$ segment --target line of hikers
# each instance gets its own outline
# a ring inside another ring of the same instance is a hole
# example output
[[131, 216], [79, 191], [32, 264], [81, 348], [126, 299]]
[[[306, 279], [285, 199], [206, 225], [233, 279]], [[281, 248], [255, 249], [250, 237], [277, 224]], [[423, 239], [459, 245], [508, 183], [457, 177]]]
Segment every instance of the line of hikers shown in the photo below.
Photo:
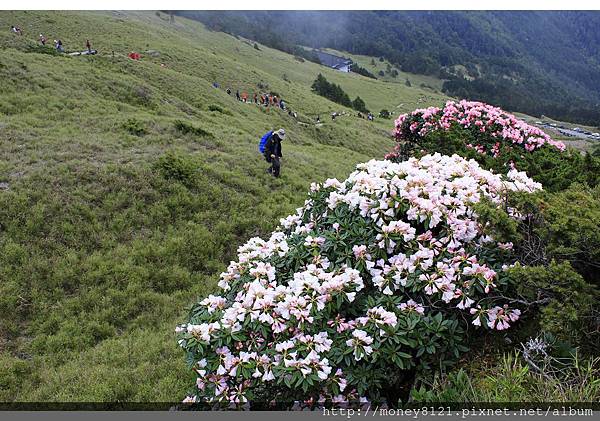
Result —
[[[65, 51], [63, 45], [62, 40], [58, 39], [59, 40], [54, 40], [54, 48], [59, 52], [64, 53]], [[93, 52], [89, 39], [86, 39], [86, 43], [85, 45], [86, 51], [90, 54], [94, 53]], [[44, 46], [46, 45], [47, 39], [42, 35], [44, 34], [40, 34], [39, 39], [40, 43]]]
[[[275, 106], [281, 108], [282, 110], [286, 110], [286, 104], [284, 100], [279, 98], [275, 95], [267, 93], [262, 94], [254, 93], [251, 98], [248, 93], [244, 92], [240, 93], [240, 91], [236, 89], [235, 95], [237, 100], [245, 103], [249, 102], [266, 106]], [[228, 95], [232, 95], [232, 90], [227, 87], [226, 91]]]
[[[63, 45], [62, 39], [56, 39], [53, 41], [54, 49], [58, 52], [64, 53], [65, 51]], [[44, 35], [40, 33], [38, 38], [38, 42], [45, 47], [48, 40]], [[22, 29], [16, 26], [11, 25], [11, 30], [12, 32], [21, 36], [23, 35]], [[93, 52], [90, 40], [86, 39], [85, 47], [87, 52], [90, 54]]]
[[[275, 95], [268, 93], [261, 94], [255, 93], [250, 97], [248, 93], [244, 92], [240, 93], [240, 91], [236, 89], [235, 95], [236, 99], [241, 102], [248, 103], [252, 103], [263, 106], [268, 107], [277, 107], [284, 111], [286, 110], [288, 111], [288, 115], [296, 119], [298, 118], [297, 112], [293, 111], [289, 108], [284, 100], [279, 98]], [[232, 96], [232, 90], [228, 87], [226, 91], [228, 95]], [[213, 87], [220, 88], [220, 86], [217, 82], [213, 82]]]
[[[374, 120], [374, 117], [372, 113], [370, 112], [368, 112], [366, 116], [367, 120], [372, 121]], [[360, 118], [365, 118], [365, 115], [363, 113], [359, 112], [358, 111], [357, 116]]]

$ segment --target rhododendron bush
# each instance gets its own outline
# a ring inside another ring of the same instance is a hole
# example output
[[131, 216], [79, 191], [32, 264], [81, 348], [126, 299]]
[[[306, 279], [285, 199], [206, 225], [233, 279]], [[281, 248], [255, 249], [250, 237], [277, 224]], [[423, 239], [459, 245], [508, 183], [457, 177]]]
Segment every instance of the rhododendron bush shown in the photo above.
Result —
[[511, 264], [512, 245], [495, 241], [472, 207], [483, 200], [503, 209], [503, 197], [508, 191], [539, 191], [542, 186], [514, 169], [504, 177], [481, 168], [475, 161], [435, 154], [398, 163], [374, 160], [359, 166], [344, 182], [333, 179], [311, 186], [309, 197], [297, 213], [281, 220], [280, 226], [267, 240], [253, 238], [239, 248], [238, 261], [232, 262], [219, 281], [220, 293], [203, 299], [192, 308], [188, 322], [177, 327], [178, 340], [198, 378], [186, 401], [231, 405], [299, 402], [303, 405], [369, 401], [396, 403], [400, 392], [410, 385], [417, 371], [451, 365], [466, 349], [470, 329], [508, 330], [519, 319], [520, 309], [510, 305], [512, 289], [505, 271]]
[[394, 135], [398, 144], [385, 158], [398, 161], [414, 156], [437, 152], [449, 155], [456, 153], [462, 156], [475, 159], [485, 168], [501, 173], [506, 173], [511, 167], [525, 172], [533, 179], [542, 183], [545, 189], [553, 190], [566, 188], [575, 179], [586, 182], [588, 178], [584, 173], [589, 172], [578, 152], [573, 153], [566, 150], [564, 143], [552, 139], [539, 128], [532, 126], [499, 108], [480, 102], [462, 100], [458, 102], [448, 101], [442, 108], [434, 107], [419, 109], [407, 114], [400, 115], [395, 122]]
[[[563, 152], [566, 148], [564, 143], [552, 139], [540, 129], [530, 125], [497, 107], [479, 102], [462, 100], [458, 102], [448, 100], [443, 108], [431, 107], [424, 109], [418, 109], [409, 114], [400, 115], [396, 121], [394, 134], [398, 140], [416, 141], [438, 131], [449, 131], [454, 128], [458, 128], [469, 131], [472, 135], [472, 140], [468, 140], [467, 146], [482, 155], [486, 154], [497, 157], [504, 151], [509, 150], [515, 147], [531, 152], [547, 145]], [[393, 152], [390, 157], [394, 156]]]

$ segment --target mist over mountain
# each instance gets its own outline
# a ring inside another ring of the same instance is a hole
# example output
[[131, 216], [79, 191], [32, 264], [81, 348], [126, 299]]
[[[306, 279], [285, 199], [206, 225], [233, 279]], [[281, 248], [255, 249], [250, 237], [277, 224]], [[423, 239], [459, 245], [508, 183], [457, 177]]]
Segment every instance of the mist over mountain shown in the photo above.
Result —
[[202, 21], [211, 29], [248, 37], [269, 46], [289, 52], [298, 51], [299, 46], [332, 48], [352, 53], [384, 57], [404, 71], [440, 77], [445, 80], [444, 92], [454, 96], [487, 101], [512, 110], [539, 116], [544, 114], [555, 118], [596, 125], [600, 123], [600, 12], [538, 11], [517, 12], [509, 11], [492, 12], [388, 11], [319, 12], [305, 11], [257, 11], [197, 12], [187, 11], [177, 13]]

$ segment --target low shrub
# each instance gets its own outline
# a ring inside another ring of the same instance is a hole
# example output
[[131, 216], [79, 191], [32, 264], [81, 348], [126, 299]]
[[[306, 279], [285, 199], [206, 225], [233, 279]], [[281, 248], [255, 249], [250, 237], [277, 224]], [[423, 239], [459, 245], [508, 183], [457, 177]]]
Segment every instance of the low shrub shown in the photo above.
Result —
[[493, 206], [489, 206], [483, 201], [474, 206], [480, 218], [493, 229], [495, 237], [507, 242], [514, 242], [518, 260], [525, 264], [533, 266], [548, 266], [553, 259], [559, 262], [568, 262], [590, 284], [600, 287], [600, 278], [598, 269], [600, 265], [600, 186], [593, 188], [580, 184], [572, 184], [568, 189], [553, 193], [543, 192], [532, 195], [511, 194], [506, 200], [505, 205], [512, 209], [512, 213], [521, 215], [521, 221], [518, 225], [514, 219], [507, 218]]
[[207, 137], [214, 138], [213, 134], [201, 128], [194, 126], [187, 122], [180, 120], [175, 120], [174, 125], [175, 129], [184, 135], [191, 134], [195, 136]]
[[177, 180], [187, 186], [191, 186], [193, 183], [196, 171], [196, 167], [189, 158], [173, 152], [169, 151], [159, 159], [155, 165], [155, 167], [165, 178]]
[[536, 303], [540, 308], [539, 312], [534, 313], [538, 320], [541, 332], [550, 334], [558, 340], [573, 347], [578, 346], [585, 350], [595, 352], [600, 344], [600, 313], [594, 308], [599, 297], [598, 293], [588, 284], [582, 278], [571, 266], [568, 262], [557, 263], [553, 261], [546, 266], [522, 266], [518, 264], [507, 270], [507, 276], [511, 278], [520, 297], [530, 303]]
[[124, 124], [123, 122], [123, 127], [126, 131], [135, 136], [142, 136], [146, 134], [147, 134], [147, 130], [144, 125], [144, 123], [134, 118], [129, 118]]
[[549, 257], [562, 261], [569, 261], [587, 281], [600, 287], [600, 187], [598, 186], [592, 189], [584, 185], [576, 184], [568, 189], [552, 195], [547, 195], [537, 205], [537, 209], [542, 218], [542, 222], [536, 228], [535, 233], [544, 242], [546, 252]]
[[232, 112], [219, 106], [219, 105], [212, 104], [208, 106], [208, 110], [212, 112], [219, 112], [219, 113], [231, 116], [233, 115]]
[[312, 184], [308, 200], [295, 214], [281, 220], [281, 227], [266, 241], [254, 237], [238, 249], [239, 261], [231, 263], [218, 282], [222, 295], [211, 295], [192, 307], [188, 322], [177, 327], [179, 345], [186, 351], [188, 364], [197, 374], [197, 384], [185, 401], [238, 406], [251, 401], [255, 408], [267, 407], [271, 401], [283, 407], [299, 400], [302, 405], [335, 404], [368, 400], [396, 405], [399, 400], [405, 400], [418, 372], [439, 370], [454, 364], [468, 348], [471, 329], [505, 330], [519, 319], [520, 310], [508, 305], [516, 291], [505, 271], [512, 261], [511, 244], [498, 243], [478, 220], [472, 205], [484, 199], [500, 207], [507, 191], [537, 191], [541, 186], [513, 169], [507, 176], [495, 175], [458, 156], [449, 157], [436, 154], [399, 163], [372, 161], [359, 165], [344, 183], [331, 178], [322, 185]]

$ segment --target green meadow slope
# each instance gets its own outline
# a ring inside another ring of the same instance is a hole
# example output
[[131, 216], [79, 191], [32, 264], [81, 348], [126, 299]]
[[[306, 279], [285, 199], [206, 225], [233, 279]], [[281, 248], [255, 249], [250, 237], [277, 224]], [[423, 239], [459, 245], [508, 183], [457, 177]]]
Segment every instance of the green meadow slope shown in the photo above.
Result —
[[[366, 121], [350, 115], [331, 121], [327, 114], [344, 109], [310, 92], [310, 85], [319, 72], [340, 85], [353, 97], [361, 96], [375, 113], [385, 107], [395, 114], [428, 105], [440, 104], [446, 97], [421, 87], [371, 80], [355, 74], [343, 74], [240, 39], [206, 30], [199, 23], [149, 12], [0, 12], [0, 237], [0, 401], [180, 401], [193, 379], [175, 342], [174, 326], [184, 319], [187, 306], [215, 288], [217, 278], [242, 242], [253, 236], [265, 234], [277, 225], [278, 220], [302, 204], [311, 181], [347, 175], [358, 162], [380, 157], [391, 148], [391, 120]], [[258, 138], [268, 129], [284, 127], [289, 135], [283, 147], [282, 177], [274, 180], [265, 173], [266, 164], [257, 151]], [[277, 109], [268, 110], [236, 101], [223, 90], [227, 86], [252, 93], [260, 84], [281, 95], [298, 115], [298, 121]], [[35, 40], [41, 32], [49, 39], [61, 38], [67, 51], [82, 50], [88, 37], [100, 55], [75, 57], [59, 56], [35, 46]], [[9, 25], [18, 25], [26, 32], [21, 38], [8, 31]], [[125, 57], [131, 50], [143, 53], [140, 62]], [[312, 123], [319, 113], [324, 123], [318, 127]]]

